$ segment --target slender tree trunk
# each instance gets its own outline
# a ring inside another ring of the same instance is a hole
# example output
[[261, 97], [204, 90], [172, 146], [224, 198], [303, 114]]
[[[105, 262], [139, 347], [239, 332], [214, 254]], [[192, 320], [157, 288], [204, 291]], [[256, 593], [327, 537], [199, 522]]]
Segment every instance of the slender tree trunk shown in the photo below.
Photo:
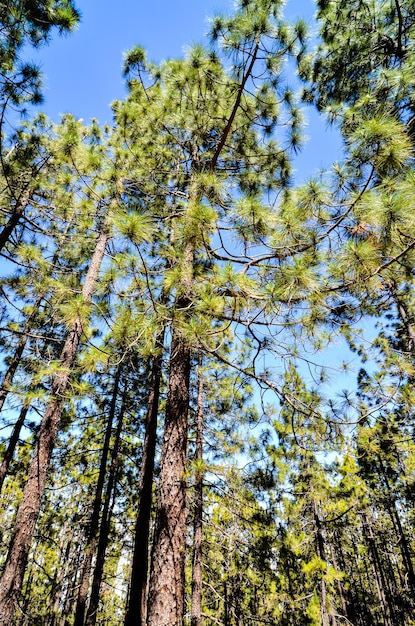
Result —
[[368, 516], [364, 513], [363, 520], [363, 526], [368, 544], [368, 553], [376, 588], [381, 610], [385, 626], [393, 626], [393, 622], [391, 616], [390, 605], [386, 596], [383, 572], [379, 562], [377, 551], [374, 541], [373, 531]]
[[7, 223], [5, 224], [0, 232], [0, 252], [9, 240], [13, 232], [23, 216], [26, 208], [29, 203], [30, 197], [30, 190], [28, 187], [22, 194], [20, 198], [17, 200], [12, 213]]
[[[74, 536], [74, 524], [72, 523], [69, 527], [69, 531], [67, 535], [65, 527], [62, 532], [60, 555], [60, 566], [56, 570], [55, 578], [51, 596], [51, 610], [49, 626], [55, 626], [57, 623], [59, 612], [59, 608], [62, 603], [63, 589], [63, 584], [68, 572], [68, 562]], [[74, 520], [69, 520], [68, 526], [73, 521]]]
[[0, 467], [0, 494], [2, 489], [5, 479], [7, 475], [10, 464], [13, 458], [15, 449], [17, 444], [19, 440], [20, 433], [25, 421], [27, 413], [30, 407], [30, 402], [25, 402], [21, 409], [19, 416], [14, 425], [3, 460]]
[[406, 572], [407, 583], [411, 592], [411, 597], [414, 597], [415, 591], [415, 574], [413, 566], [409, 544], [401, 522], [399, 513], [396, 506], [396, 500], [393, 496], [393, 492], [387, 473], [386, 469], [380, 455], [378, 455], [378, 460], [385, 484], [388, 496], [387, 508], [394, 528], [399, 538], [399, 544], [403, 562]]
[[82, 554], [81, 543], [83, 538], [78, 527], [78, 532], [73, 542], [73, 553], [71, 557], [72, 566], [67, 579], [66, 593], [64, 595], [61, 614], [59, 622], [59, 626], [74, 626], [71, 618], [75, 611], [77, 595], [76, 589], [78, 588], [77, 581], [78, 573], [82, 565]]
[[[357, 567], [357, 582], [355, 579], [355, 571], [350, 572], [349, 576], [351, 581], [350, 587], [344, 586], [341, 580], [338, 581], [339, 596], [341, 601], [342, 609], [346, 618], [353, 624], [359, 620], [360, 624], [360, 605], [359, 601], [354, 599], [359, 597], [359, 593], [362, 589], [361, 577], [359, 569]], [[334, 545], [331, 546], [331, 552], [334, 567], [347, 574], [348, 570], [342, 544], [342, 537], [338, 527], [334, 532], [334, 538], [333, 536]]]
[[139, 490], [139, 502], [135, 530], [135, 538], [131, 577], [127, 610], [124, 625], [129, 626], [144, 626], [146, 622], [146, 611], [148, 564], [149, 542], [151, 513], [153, 482], [156, 441], [160, 388], [162, 376], [162, 363], [165, 331], [164, 327], [160, 332], [155, 342], [157, 353], [153, 360], [150, 381], [150, 391], [148, 400], [145, 432]]
[[[320, 518], [318, 514], [318, 508], [315, 498], [312, 502], [316, 537], [316, 549], [317, 555], [322, 561], [326, 562], [325, 547]], [[327, 608], [327, 593], [325, 580], [322, 576], [320, 585], [321, 591], [321, 622], [322, 626], [331, 626], [331, 618]]]
[[197, 410], [196, 439], [196, 448], [195, 452], [196, 472], [193, 536], [192, 582], [191, 613], [191, 626], [202, 626], [202, 574], [203, 560], [202, 556], [203, 504], [203, 480], [204, 476], [203, 465], [203, 383], [202, 358], [200, 355], [199, 360], [198, 389]]
[[43, 299], [43, 295], [38, 297], [38, 298], [31, 313], [27, 319], [23, 332], [17, 344], [16, 349], [2, 380], [0, 390], [0, 412], [2, 409], [10, 389], [13, 379], [22, 357], [29, 335], [32, 323], [38, 312], [39, 306]]
[[[43, 295], [39, 295], [34, 305], [31, 313], [27, 319], [24, 330], [19, 340], [13, 357], [4, 375], [0, 390], [0, 411], [2, 410], [15, 374], [21, 360], [29, 335], [32, 323], [38, 312], [40, 304], [43, 299]], [[27, 413], [29, 409], [30, 403], [25, 402], [21, 410], [19, 417], [15, 423], [3, 460], [0, 467], [0, 493], [11, 462], [13, 458], [15, 449], [18, 442], [21, 430], [24, 424]]]
[[[350, 619], [348, 614], [346, 598], [345, 599], [342, 582], [339, 578], [337, 582], [338, 595], [340, 600], [341, 608], [344, 616]], [[329, 541], [330, 556], [333, 564], [333, 567], [337, 570], [339, 570], [336, 557], [334, 545]]]
[[396, 285], [395, 283], [391, 289], [392, 298], [394, 298], [397, 308], [399, 316], [405, 328], [407, 335], [407, 347], [408, 351], [412, 353], [415, 352], [415, 330], [412, 324], [412, 321], [408, 313], [408, 311], [403, 298], [399, 296]]
[[111, 505], [115, 491], [119, 462], [120, 443], [126, 402], [127, 386], [127, 382], [125, 385], [122, 404], [119, 413], [111, 458], [111, 462], [109, 470], [99, 533], [96, 559], [91, 590], [90, 600], [85, 622], [87, 626], [94, 626], [96, 622], [100, 595], [100, 591], [104, 569], [106, 550], [108, 546], [111, 517], [112, 512]]
[[[40, 306], [44, 298], [44, 294], [39, 294], [34, 304], [31, 312], [26, 321], [24, 329], [16, 347], [13, 357], [4, 375], [0, 390], [0, 413], [2, 410], [5, 402], [8, 395], [16, 372], [19, 365], [28, 340], [33, 323], [38, 315]], [[14, 426], [4, 458], [0, 467], [0, 493], [11, 462], [13, 458], [15, 449], [30, 405], [25, 402], [21, 410], [19, 417]], [[59, 257], [58, 251], [54, 255], [51, 265], [55, 265]]]
[[84, 558], [79, 587], [75, 615], [74, 626], [83, 626], [91, 576], [92, 566], [92, 561], [96, 551], [103, 490], [107, 471], [107, 467], [113, 423], [115, 415], [121, 371], [121, 366], [119, 366], [115, 374], [113, 389], [110, 405], [101, 457], [100, 464], [91, 517], [88, 529], [86, 544], [84, 548]]
[[[82, 319], [79, 315], [71, 326], [60, 357], [61, 369], [54, 377], [51, 392], [51, 399], [47, 407], [41, 423], [37, 445], [29, 468], [29, 472], [22, 499], [18, 509], [13, 533], [6, 561], [0, 583], [0, 625], [9, 626], [12, 622], [16, 609], [32, 538], [39, 512], [42, 497], [44, 492], [50, 461], [59, 430], [62, 407], [83, 329]], [[99, 236], [93, 256], [83, 285], [82, 294], [85, 302], [90, 302], [92, 297], [108, 238], [108, 233], [102, 232]]]
[[[148, 602], [148, 626], [182, 626], [184, 607], [186, 522], [187, 518], [185, 473], [186, 467], [188, 428], [189, 387], [191, 351], [178, 330], [174, 328], [171, 350], [164, 433], [161, 458], [156, 519]], [[178, 307], [187, 306], [184, 302], [178, 302]]]
[[225, 580], [223, 584], [224, 588], [224, 592], [223, 590], [224, 596], [224, 626], [230, 626], [229, 605], [229, 597], [227, 581]]

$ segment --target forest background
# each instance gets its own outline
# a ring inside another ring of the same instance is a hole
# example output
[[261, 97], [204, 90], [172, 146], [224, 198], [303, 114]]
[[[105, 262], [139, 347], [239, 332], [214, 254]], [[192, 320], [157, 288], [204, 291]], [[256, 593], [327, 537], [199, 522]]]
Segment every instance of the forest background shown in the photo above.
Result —
[[[0, 505], [1, 535], [0, 624], [166, 626], [341, 625], [411, 626], [415, 621], [413, 363], [415, 341], [413, 295], [415, 181], [413, 167], [415, 48], [413, 42], [415, 6], [410, 0], [318, 1], [316, 21], [312, 3], [259, 1], [139, 6], [128, 3], [80, 6], [82, 22], [70, 0], [28, 1], [0, 5], [1, 184], [1, 344], [2, 348]], [[36, 67], [20, 65], [20, 56], [40, 66], [45, 75], [42, 87]], [[32, 48], [52, 34], [50, 45]], [[54, 29], [74, 33], [60, 39]], [[216, 8], [224, 14], [206, 22]]]

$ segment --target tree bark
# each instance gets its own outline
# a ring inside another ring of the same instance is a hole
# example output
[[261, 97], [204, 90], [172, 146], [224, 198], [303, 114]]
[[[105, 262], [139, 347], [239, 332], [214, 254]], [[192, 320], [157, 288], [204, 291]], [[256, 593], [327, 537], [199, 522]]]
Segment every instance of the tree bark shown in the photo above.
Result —
[[[6, 561], [0, 583], [0, 625], [5, 626], [10, 626], [17, 607], [17, 603], [21, 588], [32, 538], [39, 513], [41, 501], [44, 491], [51, 457], [55, 446], [60, 424], [62, 407], [83, 329], [83, 323], [81, 318], [78, 314], [69, 331], [60, 356], [61, 369], [55, 376], [52, 383], [51, 398], [41, 422], [38, 440], [32, 460], [29, 468], [29, 472], [22, 499], [18, 509], [13, 533]], [[82, 290], [82, 294], [85, 302], [91, 301], [96, 282], [108, 239], [108, 233], [102, 232], [99, 236]]]
[[[316, 536], [316, 553], [319, 558], [326, 563], [326, 558], [324, 540], [322, 530], [320, 516], [319, 518], [317, 503], [314, 497], [312, 501], [314, 523]], [[326, 583], [323, 575], [320, 582], [321, 594], [321, 622], [322, 626], [331, 626], [331, 619], [330, 614], [327, 608], [327, 594]]]
[[368, 554], [370, 563], [372, 570], [379, 602], [385, 626], [393, 626], [393, 623], [391, 615], [391, 608], [386, 593], [383, 572], [378, 556], [373, 534], [371, 523], [368, 516], [364, 512], [363, 517], [363, 529], [366, 541], [368, 542]]
[[[187, 449], [190, 366], [191, 350], [176, 327], [172, 339], [164, 434], [162, 446], [156, 520], [149, 591], [147, 626], [181, 626], [184, 612], [185, 565], [186, 522], [187, 517], [185, 473]], [[177, 303], [178, 308], [186, 308], [187, 304], [183, 301]]]
[[96, 551], [103, 491], [107, 470], [107, 466], [109, 454], [113, 423], [115, 415], [121, 371], [121, 366], [119, 366], [115, 374], [113, 389], [110, 405], [101, 457], [99, 470], [91, 516], [87, 535], [86, 544], [84, 548], [84, 559], [79, 586], [74, 622], [74, 626], [83, 626], [88, 596], [92, 567], [92, 561]]
[[162, 363], [165, 332], [165, 327], [162, 328], [155, 342], [157, 353], [153, 360], [150, 381], [150, 390], [147, 407], [146, 423], [139, 489], [139, 501], [135, 531], [135, 538], [131, 577], [127, 610], [124, 623], [125, 626], [144, 626], [146, 622], [147, 588], [149, 543], [151, 512], [156, 439], [160, 389], [162, 374]]
[[186, 469], [188, 434], [188, 418], [190, 391], [191, 349], [186, 338], [181, 331], [180, 324], [187, 321], [191, 313], [195, 246], [191, 236], [184, 247], [184, 254], [182, 264], [182, 275], [179, 287], [181, 293], [176, 300], [175, 307], [177, 317], [173, 324], [170, 357], [165, 419], [161, 456], [155, 528], [151, 562], [151, 571], [149, 584], [147, 626], [182, 626], [184, 610], [186, 542], [187, 522], [186, 481], [185, 473]]
[[15, 352], [4, 375], [0, 390], [0, 411], [1, 411], [7, 397], [17, 369], [21, 360], [29, 335], [31, 325], [37, 314], [42, 300], [43, 300], [43, 294], [37, 298], [32, 311], [27, 320], [22, 334], [17, 344]]
[[202, 626], [202, 574], [203, 560], [202, 555], [203, 507], [203, 480], [204, 474], [202, 465], [203, 461], [203, 383], [202, 358], [200, 355], [199, 362], [198, 389], [197, 411], [196, 440], [195, 459], [196, 465], [195, 501], [194, 510], [193, 539], [192, 580], [191, 615], [191, 626]]
[[[34, 304], [31, 312], [27, 319], [23, 332], [17, 344], [15, 352], [4, 375], [0, 390], [0, 413], [2, 410], [5, 402], [8, 395], [16, 372], [19, 365], [28, 340], [32, 325], [38, 315], [41, 303], [44, 298], [44, 294], [39, 294]], [[26, 401], [23, 406], [19, 417], [14, 426], [4, 458], [0, 468], [0, 493], [12, 459], [29, 407]], [[59, 255], [55, 252], [52, 262], [52, 267], [56, 262]]]
[[16, 202], [16, 204], [10, 217], [8, 221], [0, 232], [0, 251], [2, 250], [9, 240], [14, 230], [20, 221], [24, 214], [26, 208], [29, 203], [30, 197], [30, 190], [28, 187], [22, 194], [20, 198]]
[[75, 527], [73, 519], [69, 519], [64, 525], [61, 536], [59, 565], [56, 569], [51, 596], [50, 605], [51, 607], [50, 618], [47, 626], [56, 626], [58, 622], [59, 610], [60, 606], [64, 605], [63, 596], [63, 584], [68, 574], [68, 567], [71, 550], [74, 537], [74, 531]]
[[108, 478], [99, 532], [96, 561], [94, 569], [90, 600], [85, 622], [87, 626], [94, 626], [96, 622], [99, 602], [100, 592], [104, 568], [106, 551], [108, 545], [109, 539], [110, 524], [112, 512], [111, 502], [113, 499], [116, 485], [119, 462], [120, 443], [125, 409], [127, 386], [127, 382], [124, 391], [122, 403], [119, 413], [111, 457], [111, 462], [108, 474]]
[[0, 467], [0, 494], [2, 489], [5, 479], [7, 475], [10, 464], [13, 458], [15, 449], [18, 442], [21, 430], [23, 426], [30, 406], [30, 402], [25, 402], [21, 409], [19, 416], [14, 425], [3, 460]]

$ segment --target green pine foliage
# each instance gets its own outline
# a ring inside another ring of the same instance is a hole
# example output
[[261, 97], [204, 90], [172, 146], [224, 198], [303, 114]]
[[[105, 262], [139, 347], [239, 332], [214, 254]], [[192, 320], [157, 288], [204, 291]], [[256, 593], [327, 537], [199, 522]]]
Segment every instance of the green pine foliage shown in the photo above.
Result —
[[[152, 395], [158, 393], [148, 555], [157, 551], [160, 500], [170, 461], [162, 433], [175, 408], [169, 389], [178, 352], [186, 355], [190, 372], [185, 464], [180, 480], [188, 512], [184, 539], [176, 555], [185, 562], [183, 614], [171, 626], [341, 626], [409, 626], [415, 622], [414, 373], [415, 334], [413, 201], [415, 197], [413, 71], [414, 6], [410, 0], [318, 1], [320, 36], [313, 51], [303, 22], [285, 24], [282, 3], [269, 0], [239, 0], [232, 13], [211, 19], [209, 44], [191, 46], [183, 57], [153, 64], [138, 45], [124, 55], [127, 98], [113, 103], [114, 128], [87, 125], [68, 114], [56, 125], [43, 114], [20, 123], [1, 143], [0, 246], [4, 263], [0, 286], [1, 403], [0, 460], [5, 476], [0, 495], [1, 568], [5, 563], [30, 465], [59, 376], [70, 375], [60, 398], [63, 413], [12, 624], [54, 626], [123, 625], [128, 604], [142, 469], [148, 449], [148, 411]], [[5, 2], [0, 9], [0, 106], [22, 109], [41, 100], [39, 71], [20, 60], [26, 45], [41, 46], [54, 31], [72, 31], [80, 17], [72, 2]], [[294, 184], [292, 162], [302, 143], [302, 115], [298, 97], [285, 82], [294, 61], [305, 86], [303, 97], [339, 127], [344, 143], [342, 162], [301, 185]], [[194, 612], [193, 518], [200, 512], [202, 531], [202, 600], [198, 616]], [[91, 295], [84, 293], [85, 280], [99, 236], [105, 237], [105, 251]], [[81, 336], [72, 361], [62, 359], [62, 348], [75, 327]], [[87, 613], [98, 575], [100, 600], [96, 614]], [[86, 581], [85, 612], [79, 611], [81, 587]], [[161, 378], [154, 389], [154, 366], [158, 363]], [[203, 399], [197, 387], [203, 361]], [[153, 561], [148, 574], [154, 590]]]

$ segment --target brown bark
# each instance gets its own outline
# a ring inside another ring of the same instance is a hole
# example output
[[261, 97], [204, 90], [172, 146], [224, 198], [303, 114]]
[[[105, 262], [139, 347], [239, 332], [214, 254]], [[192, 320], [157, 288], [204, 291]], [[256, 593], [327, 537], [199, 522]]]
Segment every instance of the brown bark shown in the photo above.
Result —
[[[61, 370], [54, 376], [51, 392], [51, 399], [47, 407], [40, 426], [39, 436], [33, 457], [30, 464], [28, 476], [21, 502], [18, 509], [13, 533], [6, 561], [0, 583], [0, 625], [5, 626], [10, 626], [13, 620], [22, 583], [32, 538], [39, 513], [41, 501], [44, 492], [50, 461], [59, 430], [62, 408], [77, 350], [83, 331], [82, 319], [79, 315], [70, 328], [60, 356]], [[108, 238], [107, 232], [103, 232], [99, 235], [95, 250], [83, 285], [82, 294], [85, 302], [91, 301], [92, 296]]]
[[190, 315], [193, 283], [193, 270], [195, 250], [194, 243], [191, 238], [184, 247], [184, 257], [182, 262], [181, 295], [176, 299], [175, 307], [177, 318], [173, 323], [164, 430], [161, 454], [155, 528], [151, 562], [147, 609], [147, 626], [181, 626], [184, 612], [185, 570], [187, 519], [186, 486], [185, 473], [186, 469], [188, 432], [188, 418], [190, 390], [191, 349], [180, 328], [180, 321], [187, 321]]
[[192, 580], [191, 613], [191, 626], [202, 626], [202, 572], [203, 562], [202, 555], [203, 507], [203, 480], [204, 474], [202, 466], [203, 460], [203, 383], [202, 358], [200, 355], [199, 362], [198, 389], [197, 411], [196, 440], [195, 459], [196, 465], [195, 501], [194, 510], [193, 537]]
[[131, 577], [127, 610], [124, 623], [125, 626], [145, 626], [146, 620], [148, 562], [150, 527], [156, 439], [160, 389], [162, 374], [162, 352], [164, 344], [165, 328], [163, 328], [156, 340], [157, 355], [153, 359], [150, 381], [150, 389], [147, 407], [146, 423], [139, 489], [139, 501], [135, 531], [135, 538]]
[[84, 552], [84, 559], [79, 586], [74, 622], [74, 626], [83, 626], [91, 576], [92, 568], [92, 561], [96, 551], [103, 490], [106, 476], [113, 422], [115, 416], [117, 396], [118, 396], [121, 367], [119, 366], [115, 374], [113, 389], [110, 405], [100, 463], [92, 510]]
[[[154, 539], [148, 603], [148, 617], [147, 626], [181, 626], [184, 611], [185, 565], [186, 523], [187, 517], [185, 476], [187, 448], [190, 365], [191, 351], [176, 327], [172, 339], [164, 432], [161, 457], [155, 532]], [[185, 309], [189, 304], [183, 300], [177, 303], [178, 309]]]
[[94, 569], [91, 591], [90, 600], [85, 622], [86, 626], [94, 626], [96, 622], [100, 593], [105, 561], [106, 550], [108, 546], [110, 526], [112, 511], [111, 503], [115, 492], [119, 462], [120, 441], [125, 410], [125, 405], [127, 389], [127, 382], [124, 391], [122, 405], [119, 412], [113, 447], [111, 455], [111, 462], [108, 474], [108, 478], [105, 495], [98, 540], [96, 561]]

